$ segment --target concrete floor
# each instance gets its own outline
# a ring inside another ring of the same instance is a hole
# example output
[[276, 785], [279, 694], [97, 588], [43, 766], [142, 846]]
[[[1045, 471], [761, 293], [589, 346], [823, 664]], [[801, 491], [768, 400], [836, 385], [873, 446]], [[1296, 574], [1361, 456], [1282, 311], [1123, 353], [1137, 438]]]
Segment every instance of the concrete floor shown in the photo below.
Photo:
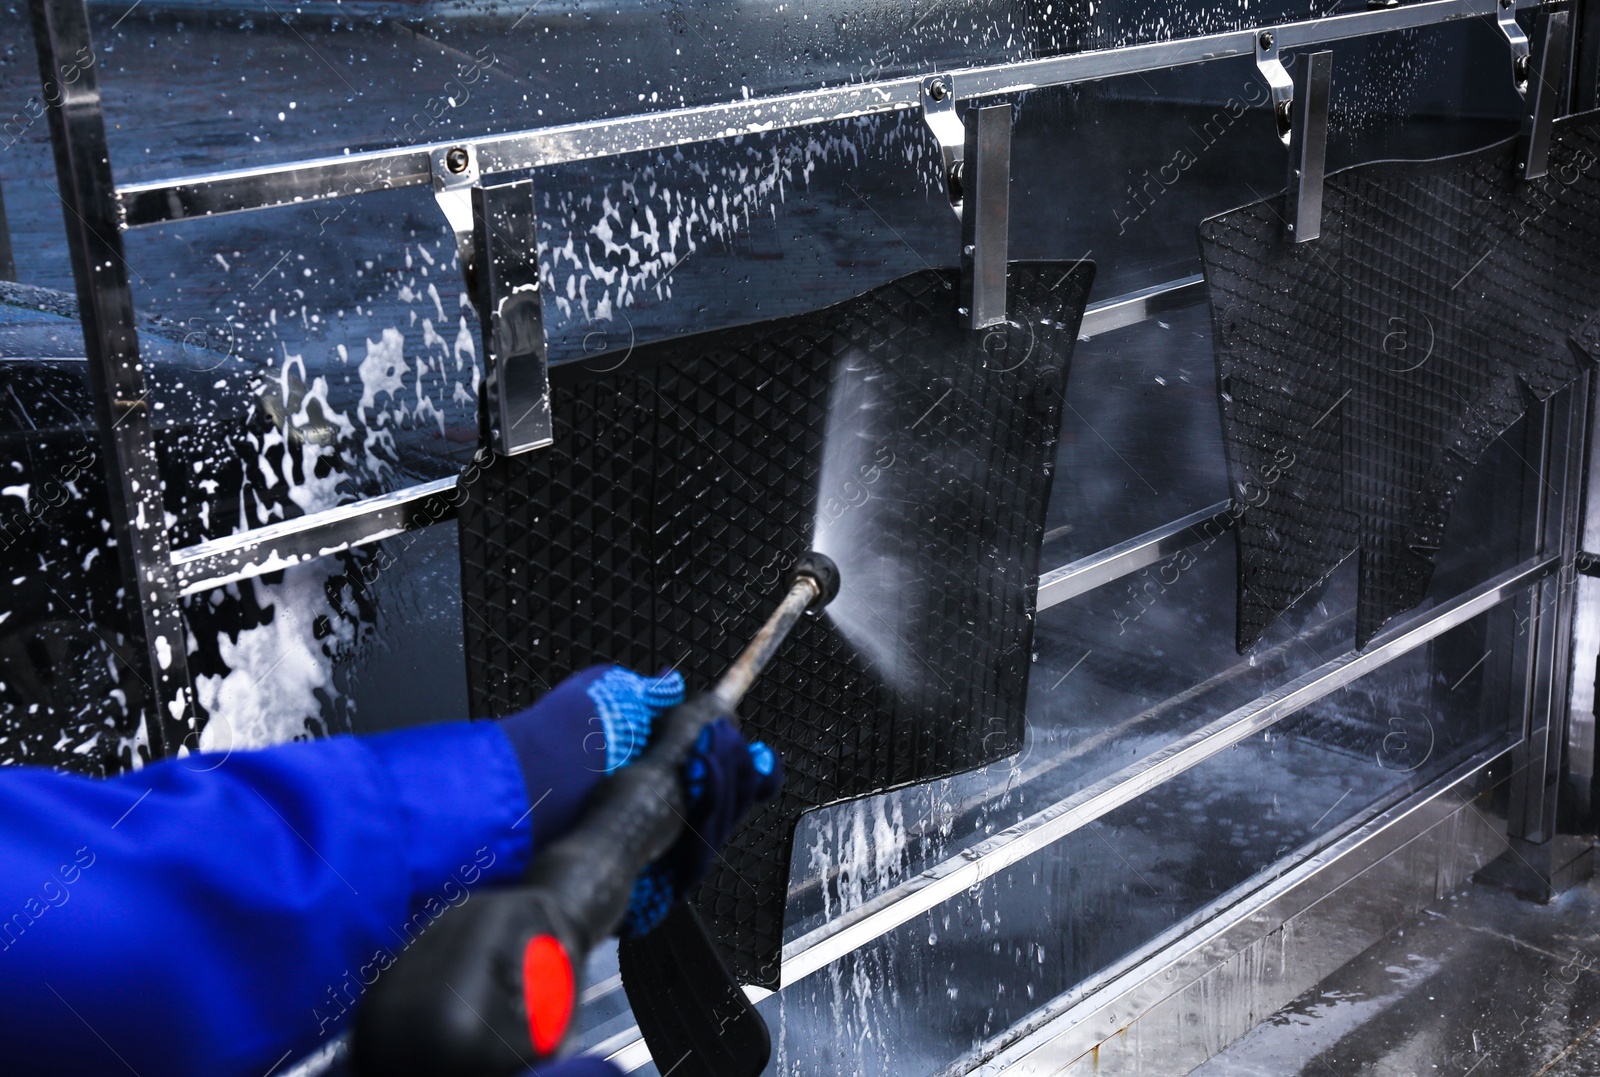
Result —
[[1271, 1016], [1242, 1039], [1195, 1071], [1195, 1077], [1402, 1077], [1444, 1075], [1574, 1077], [1600, 1074], [1600, 880], [1592, 880], [1541, 906], [1478, 883], [1426, 909], [1416, 919]]

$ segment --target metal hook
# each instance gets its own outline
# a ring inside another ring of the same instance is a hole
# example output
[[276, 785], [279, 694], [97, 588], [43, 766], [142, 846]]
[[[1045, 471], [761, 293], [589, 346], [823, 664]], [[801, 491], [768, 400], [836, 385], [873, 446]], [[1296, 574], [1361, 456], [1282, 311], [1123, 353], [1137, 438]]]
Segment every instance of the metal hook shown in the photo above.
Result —
[[456, 237], [462, 270], [469, 285], [468, 290], [470, 295], [474, 268], [474, 219], [471, 190], [480, 181], [480, 169], [476, 147], [469, 143], [431, 151], [430, 158], [433, 190], [437, 201]]
[[961, 214], [964, 195], [962, 176], [964, 151], [966, 135], [964, 125], [955, 110], [955, 87], [950, 76], [936, 75], [924, 79], [921, 88], [923, 117], [941, 150], [942, 175], [950, 202], [958, 218]]
[[1519, 95], [1527, 96], [1532, 69], [1529, 39], [1518, 24], [1515, 0], [1500, 0], [1497, 15], [1497, 24], [1508, 42], [1511, 54], [1513, 84]]
[[1293, 81], [1279, 58], [1277, 41], [1273, 32], [1264, 30], [1256, 36], [1256, 60], [1259, 71], [1268, 84], [1279, 138], [1285, 146], [1291, 145], [1292, 129], [1292, 109], [1295, 91]]

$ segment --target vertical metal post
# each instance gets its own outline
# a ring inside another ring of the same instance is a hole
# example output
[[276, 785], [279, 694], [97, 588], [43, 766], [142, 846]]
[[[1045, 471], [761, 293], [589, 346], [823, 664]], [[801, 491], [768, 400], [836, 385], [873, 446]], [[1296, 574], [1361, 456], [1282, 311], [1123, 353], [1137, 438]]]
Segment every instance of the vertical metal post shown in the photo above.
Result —
[[3, 186], [0, 186], [0, 281], [17, 281], [17, 276], [10, 231], [4, 204]]
[[1003, 323], [1007, 320], [1007, 286], [1012, 105], [970, 106], [965, 115], [965, 139], [962, 166], [962, 225], [961, 298], [962, 324], [976, 330]]
[[192, 691], [188, 675], [186, 634], [173, 580], [148, 385], [140, 355], [127, 266], [125, 262], [86, 0], [29, 0], [45, 101], [58, 103], [48, 109], [61, 200], [79, 304], [102, 461], [107, 475], [111, 518], [122, 566], [130, 631], [142, 636], [149, 669], [132, 671], [151, 688], [152, 706], [145, 716], [145, 733], [153, 756], [171, 755], [192, 727]]
[[1590, 378], [1586, 400], [1588, 418], [1584, 473], [1581, 478], [1582, 498], [1577, 574], [1574, 581], [1571, 668], [1561, 810], [1563, 829], [1593, 833], [1600, 820], [1596, 810], [1600, 805], [1596, 800], [1597, 758], [1596, 720], [1600, 702], [1596, 697], [1600, 689], [1600, 580], [1580, 573], [1587, 553], [1600, 549], [1600, 438], [1596, 437], [1595, 420], [1600, 379]]
[[1301, 56], [1295, 66], [1289, 173], [1287, 190], [1286, 229], [1296, 243], [1309, 242], [1320, 237], [1331, 91], [1332, 51], [1322, 51]]
[[1567, 731], [1575, 577], [1587, 413], [1588, 374], [1570, 389], [1551, 398], [1539, 409], [1543, 414], [1540, 460], [1541, 471], [1536, 553], [1560, 558], [1560, 571], [1540, 583], [1531, 597], [1524, 631], [1526, 683], [1526, 735], [1515, 760], [1508, 827], [1510, 837], [1532, 843], [1546, 843], [1556, 836], [1556, 816]]

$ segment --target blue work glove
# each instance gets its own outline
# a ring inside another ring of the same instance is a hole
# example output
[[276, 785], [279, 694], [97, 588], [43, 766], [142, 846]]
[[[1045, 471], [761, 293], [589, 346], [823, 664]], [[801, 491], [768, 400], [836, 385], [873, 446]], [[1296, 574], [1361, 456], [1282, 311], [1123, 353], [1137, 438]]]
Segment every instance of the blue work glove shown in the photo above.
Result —
[[622, 932], [625, 938], [647, 934], [664, 919], [674, 904], [700, 884], [732, 833], [754, 804], [775, 798], [783, 782], [783, 768], [777, 753], [760, 741], [749, 743], [725, 717], [706, 726], [698, 737], [683, 772], [687, 808], [685, 832], [669, 851], [643, 871], [634, 885]]
[[585, 800], [601, 778], [637, 758], [648, 741], [655, 717], [684, 700], [684, 679], [674, 671], [650, 678], [616, 666], [595, 666], [567, 678], [531, 706], [498, 722], [516, 753], [528, 790], [536, 848], [565, 832], [578, 820]]

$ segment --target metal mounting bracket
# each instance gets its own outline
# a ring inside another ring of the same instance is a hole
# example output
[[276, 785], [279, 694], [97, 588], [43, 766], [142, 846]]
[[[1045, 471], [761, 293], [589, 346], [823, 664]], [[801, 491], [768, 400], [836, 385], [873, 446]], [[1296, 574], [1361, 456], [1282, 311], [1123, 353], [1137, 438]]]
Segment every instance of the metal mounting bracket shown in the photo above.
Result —
[[474, 221], [473, 245], [479, 256], [474, 274], [474, 298], [482, 328], [485, 377], [482, 389], [485, 401], [483, 439], [497, 455], [510, 455], [548, 446], [554, 441], [546, 339], [543, 325], [534, 184], [530, 178], [508, 183], [467, 188]]
[[1515, 0], [1499, 0], [1497, 23], [1510, 48], [1513, 85], [1519, 94], [1526, 97], [1532, 69], [1529, 40], [1517, 21], [1517, 10]]
[[1538, 33], [1540, 44], [1531, 94], [1527, 96], [1517, 166], [1520, 178], [1527, 180], [1542, 178], [1547, 174], [1551, 129], [1565, 91], [1570, 58], [1571, 24], [1569, 11], [1561, 10], [1544, 12]]
[[1012, 107], [1009, 103], [969, 107], [965, 113], [964, 138], [961, 281], [961, 296], [958, 311], [963, 326], [978, 330], [1007, 321], [1007, 285]]
[[1320, 236], [1331, 89], [1333, 52], [1327, 50], [1300, 56], [1294, 70], [1289, 171], [1285, 212], [1285, 230], [1295, 243], [1309, 242]]
[[1294, 82], [1279, 58], [1277, 40], [1273, 31], [1262, 31], [1256, 35], [1255, 46], [1256, 62], [1259, 71], [1268, 85], [1279, 139], [1287, 146], [1291, 143], [1292, 120], [1292, 108], [1295, 95]]
[[462, 270], [467, 279], [469, 295], [473, 293], [474, 249], [474, 222], [472, 190], [481, 178], [477, 149], [471, 143], [435, 149], [430, 153], [430, 165], [435, 198], [456, 237]]
[[979, 330], [1006, 321], [1006, 281], [1008, 257], [1009, 204], [1012, 107], [1009, 103], [968, 107], [961, 116], [956, 112], [954, 83], [949, 76], [937, 75], [924, 79], [920, 87], [924, 119], [941, 150], [941, 173], [951, 205], [962, 225], [961, 286], [958, 315], [963, 326]]
[[951, 205], [958, 217], [962, 212], [964, 190], [962, 180], [966, 135], [964, 126], [955, 109], [955, 92], [953, 80], [949, 76], [935, 75], [924, 79], [921, 86], [921, 98], [924, 120], [932, 133], [941, 151], [941, 173]]

